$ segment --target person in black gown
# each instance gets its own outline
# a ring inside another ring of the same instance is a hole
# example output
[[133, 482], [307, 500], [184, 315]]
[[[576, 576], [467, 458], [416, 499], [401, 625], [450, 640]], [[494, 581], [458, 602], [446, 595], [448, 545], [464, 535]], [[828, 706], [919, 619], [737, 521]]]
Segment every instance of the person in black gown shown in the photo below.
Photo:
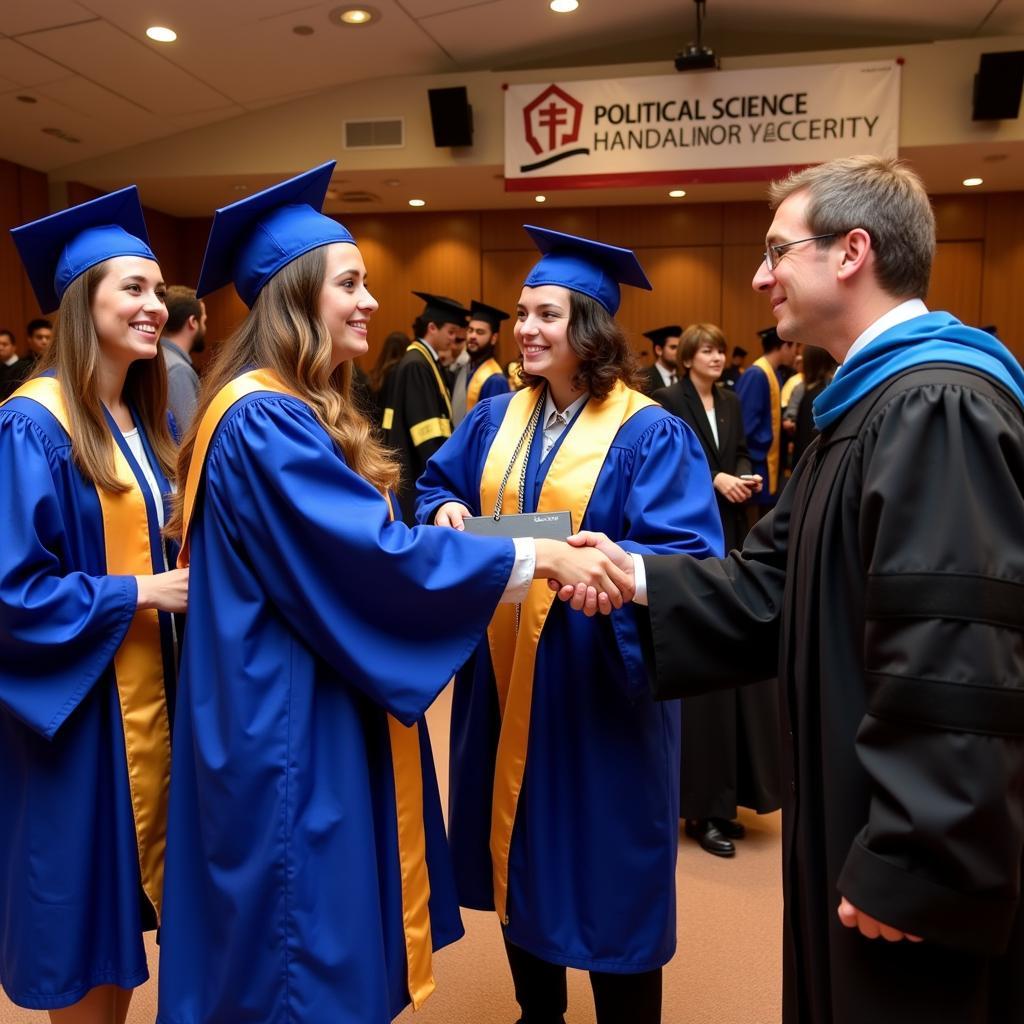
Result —
[[[682, 734], [680, 816], [686, 819], [685, 831], [709, 853], [730, 858], [735, 852], [733, 841], [745, 835], [744, 825], [735, 821], [737, 806], [745, 806], [763, 814], [780, 807], [779, 776], [778, 706], [774, 680], [686, 699], [682, 704]], [[745, 502], [761, 485], [760, 477], [752, 476], [739, 400], [733, 392], [718, 385], [725, 365], [726, 340], [720, 328], [711, 324], [693, 324], [682, 332], [678, 352], [678, 381], [672, 386], [656, 391], [652, 397], [694, 430], [705, 452], [712, 475], [727, 550], [741, 547], [746, 533]]]

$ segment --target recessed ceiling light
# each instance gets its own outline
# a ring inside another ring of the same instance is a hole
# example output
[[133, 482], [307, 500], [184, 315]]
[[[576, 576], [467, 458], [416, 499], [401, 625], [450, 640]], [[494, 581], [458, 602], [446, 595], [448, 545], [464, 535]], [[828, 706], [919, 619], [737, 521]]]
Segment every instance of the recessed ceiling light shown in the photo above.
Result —
[[394, 178], [387, 179], [382, 183], [389, 187], [397, 187], [401, 185], [400, 179]]
[[176, 32], [169, 28], [160, 26], [152, 26], [146, 30], [146, 36], [155, 41], [167, 43], [174, 42], [177, 38]]
[[415, 207], [422, 207], [426, 205], [426, 201], [422, 199], [415, 198], [408, 201], [408, 205]]
[[682, 198], [686, 196], [685, 190], [679, 189], [676, 189], [669, 191], [668, 195], [672, 198]]
[[347, 6], [341, 6], [333, 9], [328, 15], [329, 19], [336, 24], [347, 27], [361, 27], [380, 20], [381, 14], [376, 8], [368, 6], [353, 7]]
[[578, 0], [550, 0], [549, 6], [552, 11], [556, 13], [570, 13], [576, 10], [579, 6]]
[[546, 202], [547, 197], [544, 195], [535, 195], [535, 202], [542, 203]]
[[968, 177], [963, 180], [962, 183], [965, 187], [975, 187], [983, 184], [983, 179], [979, 177]]

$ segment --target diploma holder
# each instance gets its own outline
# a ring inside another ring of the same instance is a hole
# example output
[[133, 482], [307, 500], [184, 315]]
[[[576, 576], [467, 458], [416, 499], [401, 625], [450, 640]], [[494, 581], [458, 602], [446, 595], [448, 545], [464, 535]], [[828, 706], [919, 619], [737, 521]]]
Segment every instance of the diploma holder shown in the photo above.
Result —
[[[525, 513], [523, 510], [528, 456], [546, 398], [546, 388], [539, 396], [526, 428], [517, 443], [510, 462], [503, 475], [492, 514], [464, 518], [462, 523], [467, 533], [485, 536], [546, 538], [564, 541], [572, 534], [571, 512], [567, 510], [562, 511]], [[519, 482], [517, 513], [502, 514], [502, 509], [504, 493], [513, 469], [522, 454]]]

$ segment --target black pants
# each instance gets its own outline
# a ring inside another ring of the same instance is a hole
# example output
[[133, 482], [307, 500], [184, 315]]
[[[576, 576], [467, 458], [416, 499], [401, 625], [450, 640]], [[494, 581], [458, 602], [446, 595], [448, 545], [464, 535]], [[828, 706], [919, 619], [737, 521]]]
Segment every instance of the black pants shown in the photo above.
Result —
[[[515, 988], [516, 999], [521, 1009], [520, 1024], [563, 1024], [567, 1005], [566, 968], [540, 959], [505, 940], [505, 944]], [[590, 971], [598, 1024], [661, 1024], [662, 970], [658, 969], [638, 974], [615, 974]]]

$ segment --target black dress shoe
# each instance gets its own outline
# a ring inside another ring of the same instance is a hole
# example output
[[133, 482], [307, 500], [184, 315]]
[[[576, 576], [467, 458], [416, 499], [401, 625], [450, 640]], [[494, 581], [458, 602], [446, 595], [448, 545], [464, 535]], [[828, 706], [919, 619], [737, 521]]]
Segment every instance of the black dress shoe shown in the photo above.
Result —
[[731, 840], [743, 839], [746, 835], [746, 829], [744, 825], [737, 821], [721, 818], [711, 818], [710, 820], [719, 830], [722, 834]]
[[702, 819], [694, 821], [687, 820], [684, 828], [685, 834], [696, 840], [706, 852], [722, 857], [732, 857], [735, 853], [735, 848], [733, 844], [710, 819]]

